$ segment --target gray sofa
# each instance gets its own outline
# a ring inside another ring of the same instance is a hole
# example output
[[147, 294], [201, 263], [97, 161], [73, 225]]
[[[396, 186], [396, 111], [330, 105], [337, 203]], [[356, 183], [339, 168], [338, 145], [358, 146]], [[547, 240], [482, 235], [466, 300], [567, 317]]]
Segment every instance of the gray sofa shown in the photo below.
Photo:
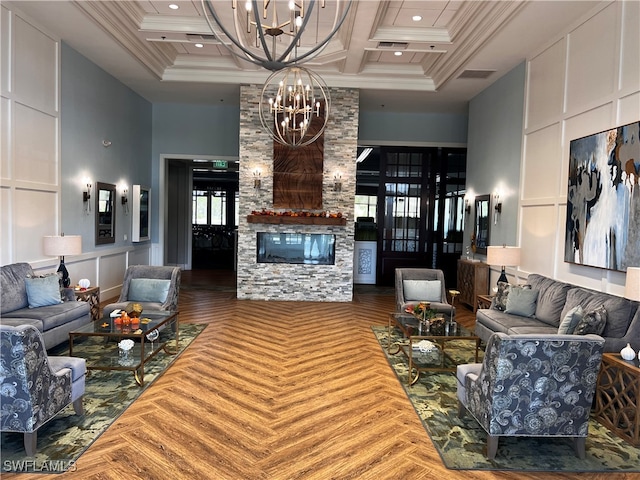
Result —
[[604, 352], [618, 352], [629, 343], [637, 352], [640, 348], [640, 314], [639, 303], [625, 298], [580, 287], [565, 283], [537, 274], [530, 274], [526, 283], [539, 292], [533, 317], [518, 316], [495, 308], [495, 299], [490, 309], [479, 309], [476, 314], [475, 332], [485, 343], [494, 332], [502, 332], [508, 334], [544, 334], [557, 333], [562, 319], [575, 307], [579, 305], [586, 311], [593, 310], [604, 305], [607, 313], [607, 321], [601, 335], [605, 340]]
[[17, 326], [24, 325], [32, 325], [41, 332], [46, 348], [49, 349], [63, 342], [68, 340], [68, 333], [92, 321], [89, 303], [76, 300], [72, 290], [65, 300], [58, 304], [30, 308], [25, 279], [36, 276], [29, 263], [16, 263], [1, 267], [1, 291], [0, 318], [3, 325]]

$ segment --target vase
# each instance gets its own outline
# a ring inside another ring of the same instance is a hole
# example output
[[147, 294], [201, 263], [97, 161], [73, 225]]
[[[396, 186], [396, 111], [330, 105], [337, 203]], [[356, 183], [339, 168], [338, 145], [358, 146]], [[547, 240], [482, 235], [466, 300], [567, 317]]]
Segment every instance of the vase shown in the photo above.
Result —
[[[628, 342], [628, 344], [620, 351], [620, 353], [621, 357], [625, 360], [630, 361], [635, 359], [635, 352]], [[639, 354], [639, 359], [640, 357], [640, 352]]]

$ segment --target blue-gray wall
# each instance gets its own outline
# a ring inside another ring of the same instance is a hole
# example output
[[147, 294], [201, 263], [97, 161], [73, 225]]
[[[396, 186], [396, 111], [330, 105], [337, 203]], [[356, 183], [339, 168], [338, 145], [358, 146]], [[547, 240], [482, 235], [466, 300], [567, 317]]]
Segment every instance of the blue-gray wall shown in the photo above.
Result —
[[[95, 206], [95, 182], [129, 185], [129, 200], [131, 200], [131, 185], [136, 184], [148, 185], [151, 181], [151, 151], [152, 141], [151, 104], [64, 43], [61, 48], [61, 114], [62, 230], [83, 235], [83, 252], [130, 244], [131, 215], [124, 215], [118, 190], [116, 206], [116, 244], [95, 247]], [[83, 179], [88, 177], [93, 183], [91, 206], [91, 215], [85, 215], [82, 201]], [[112, 145], [106, 149], [103, 145], [103, 140], [110, 140]], [[124, 233], [129, 240], [124, 241]]]
[[393, 143], [403, 145], [425, 144], [444, 145], [464, 145], [467, 141], [468, 116], [464, 114], [422, 113], [369, 112], [362, 109], [359, 114], [359, 128], [358, 137], [361, 145], [373, 145]]
[[[492, 217], [489, 245], [516, 245], [518, 222], [518, 207], [522, 146], [524, 99], [526, 70], [524, 61], [471, 100], [469, 107], [469, 131], [467, 147], [467, 189], [478, 195], [493, 194], [498, 188], [501, 192], [502, 212], [495, 225]], [[468, 220], [465, 226], [465, 245], [469, 244], [474, 222]]]
[[[63, 191], [62, 200], [62, 229], [83, 235], [83, 252], [89, 252], [104, 248], [130, 245], [131, 217], [123, 214], [121, 204], [117, 202], [116, 244], [96, 247], [94, 243], [94, 197], [91, 204], [91, 215], [85, 215], [81, 199], [83, 179], [87, 177], [96, 182], [128, 185], [139, 184], [152, 187], [152, 239], [158, 241], [158, 220], [160, 212], [158, 199], [160, 156], [182, 155], [193, 156], [203, 155], [229, 157], [237, 157], [239, 150], [239, 108], [235, 106], [158, 103], [151, 104], [67, 45], [62, 44], [61, 93], [61, 122]], [[392, 112], [371, 112], [361, 111], [359, 117], [359, 139], [373, 143], [407, 145], [419, 144], [464, 145], [467, 140], [467, 114], [403, 114]], [[108, 149], [102, 145], [103, 139], [113, 142]], [[125, 232], [129, 240], [124, 240]]]

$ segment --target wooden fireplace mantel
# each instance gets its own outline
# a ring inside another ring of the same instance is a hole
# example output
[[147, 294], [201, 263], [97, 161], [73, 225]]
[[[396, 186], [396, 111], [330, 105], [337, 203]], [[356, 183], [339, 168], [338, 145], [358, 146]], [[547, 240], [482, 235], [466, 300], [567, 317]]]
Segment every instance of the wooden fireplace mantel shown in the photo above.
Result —
[[346, 226], [346, 218], [342, 217], [320, 217], [300, 216], [278, 215], [247, 215], [247, 222], [250, 223], [275, 224], [287, 224], [316, 225], [331, 225]]

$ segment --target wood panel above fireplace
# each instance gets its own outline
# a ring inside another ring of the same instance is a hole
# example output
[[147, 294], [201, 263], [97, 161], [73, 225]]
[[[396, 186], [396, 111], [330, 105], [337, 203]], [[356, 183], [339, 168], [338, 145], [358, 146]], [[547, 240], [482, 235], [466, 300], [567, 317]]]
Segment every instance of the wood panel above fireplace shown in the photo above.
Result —
[[346, 226], [346, 218], [342, 217], [312, 217], [298, 216], [276, 215], [247, 215], [247, 223], [280, 224], [290, 224], [313, 225], [331, 225]]

